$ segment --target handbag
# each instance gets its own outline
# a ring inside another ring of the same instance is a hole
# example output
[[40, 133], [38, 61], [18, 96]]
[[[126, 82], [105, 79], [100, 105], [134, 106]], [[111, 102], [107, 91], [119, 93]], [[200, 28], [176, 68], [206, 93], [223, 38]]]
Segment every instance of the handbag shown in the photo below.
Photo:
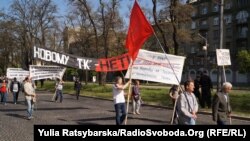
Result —
[[32, 97], [32, 102], [35, 103], [37, 102], [36, 97]]

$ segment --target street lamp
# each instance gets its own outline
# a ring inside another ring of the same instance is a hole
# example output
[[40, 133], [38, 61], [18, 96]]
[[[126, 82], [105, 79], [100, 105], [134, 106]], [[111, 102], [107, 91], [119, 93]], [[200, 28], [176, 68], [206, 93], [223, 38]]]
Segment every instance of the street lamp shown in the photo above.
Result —
[[205, 40], [205, 47], [204, 45], [202, 49], [205, 51], [204, 58], [204, 69], [208, 68], [207, 67], [207, 55], [208, 43], [207, 38], [203, 37], [202, 35], [198, 33], [198, 34], [201, 38]]

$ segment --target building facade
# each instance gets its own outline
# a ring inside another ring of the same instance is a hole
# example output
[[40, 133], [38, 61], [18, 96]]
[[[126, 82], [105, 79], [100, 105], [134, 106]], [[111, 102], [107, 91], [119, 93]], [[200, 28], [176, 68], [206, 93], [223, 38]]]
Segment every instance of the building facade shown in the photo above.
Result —
[[[194, 43], [190, 43], [189, 47], [186, 47], [187, 59], [186, 64], [188, 72], [188, 76], [194, 79], [198, 74], [199, 70], [208, 70], [211, 78], [213, 82], [217, 82], [217, 72], [216, 51], [219, 47], [220, 43], [220, 5], [217, 0], [189, 0], [188, 3], [193, 5], [195, 10], [192, 15], [193, 20], [190, 27], [194, 34], [198, 34], [196, 35], [205, 40], [200, 44]], [[250, 82], [249, 78], [249, 74], [242, 74], [237, 70], [239, 70], [237, 62], [237, 53], [241, 50], [250, 50], [250, 33], [249, 29], [250, 25], [250, 0], [225, 0], [224, 9], [224, 26], [223, 49], [230, 49], [231, 60], [232, 66], [226, 66], [225, 69], [227, 81], [231, 82], [235, 84], [245, 84]]]

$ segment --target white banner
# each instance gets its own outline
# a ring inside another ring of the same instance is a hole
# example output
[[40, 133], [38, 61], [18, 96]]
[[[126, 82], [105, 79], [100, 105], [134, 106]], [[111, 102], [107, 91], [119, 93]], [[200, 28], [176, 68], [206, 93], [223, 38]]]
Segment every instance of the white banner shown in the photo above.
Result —
[[231, 65], [230, 53], [229, 49], [216, 49], [217, 61], [218, 66], [224, 66]]
[[49, 79], [57, 78], [61, 79], [63, 76], [66, 69], [66, 68], [58, 66], [42, 66], [30, 65], [30, 75], [32, 79], [32, 80]]
[[24, 70], [21, 68], [7, 68], [7, 74], [6, 75], [8, 79], [14, 79], [15, 77], [18, 81], [22, 81], [26, 78], [25, 77], [29, 76], [30, 73], [28, 72], [30, 71]]
[[[132, 68], [132, 79], [144, 80], [149, 81], [164, 83], [169, 84], [175, 84], [179, 85], [178, 80], [181, 81], [182, 74], [185, 58], [185, 57], [166, 54], [148, 51], [140, 49], [140, 50]], [[129, 69], [128, 70], [125, 77], [125, 78], [129, 78]], [[167, 58], [168, 60], [169, 58], [170, 64], [169, 65]], [[172, 67], [174, 69], [174, 73], [172, 69]]]

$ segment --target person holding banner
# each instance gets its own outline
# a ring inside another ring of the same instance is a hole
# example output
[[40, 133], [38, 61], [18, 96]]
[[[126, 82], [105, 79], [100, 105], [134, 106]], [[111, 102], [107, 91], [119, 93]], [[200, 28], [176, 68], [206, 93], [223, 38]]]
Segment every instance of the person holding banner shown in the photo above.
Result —
[[30, 76], [29, 76], [25, 78], [24, 87], [23, 85], [24, 89], [25, 99], [26, 99], [27, 105], [28, 120], [30, 120], [34, 117], [32, 115], [33, 113], [34, 105], [36, 101], [36, 97], [35, 90], [32, 83], [31, 78]]
[[177, 103], [177, 110], [178, 120], [179, 124], [186, 125], [195, 125], [196, 123], [198, 108], [198, 103], [196, 98], [194, 94], [193, 95], [194, 87], [194, 82], [192, 81], [186, 81], [184, 84], [185, 90], [179, 97]]
[[58, 79], [60, 80], [56, 83], [56, 88], [55, 86], [56, 90], [56, 92], [55, 103], [57, 100], [59, 96], [60, 98], [60, 103], [62, 103], [63, 99], [63, 87], [64, 81], [62, 79]]
[[222, 91], [215, 94], [213, 98], [212, 109], [212, 113], [213, 121], [217, 122], [218, 125], [226, 125], [229, 117], [231, 116], [231, 108], [230, 103], [229, 94], [232, 88], [232, 84], [228, 82], [224, 82], [222, 86]]
[[124, 85], [123, 84], [122, 78], [118, 76], [115, 80], [115, 84], [113, 86], [113, 94], [114, 104], [116, 115], [116, 125], [121, 125], [125, 119], [126, 115], [126, 108], [125, 99], [124, 94], [125, 96], [124, 89], [126, 89], [128, 87], [131, 82], [130, 81], [128, 82]]
[[171, 96], [173, 107], [175, 104], [175, 102], [179, 94], [180, 90], [178, 85], [174, 85], [170, 88], [169, 93], [170, 98]]

